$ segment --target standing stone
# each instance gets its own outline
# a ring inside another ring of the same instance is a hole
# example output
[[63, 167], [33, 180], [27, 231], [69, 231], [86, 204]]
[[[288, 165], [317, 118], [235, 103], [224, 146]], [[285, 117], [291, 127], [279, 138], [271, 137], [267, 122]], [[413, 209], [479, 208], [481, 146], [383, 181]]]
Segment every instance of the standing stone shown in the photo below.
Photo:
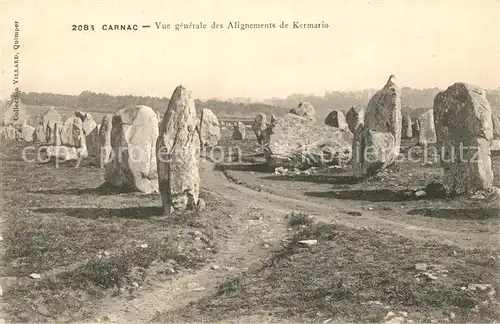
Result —
[[495, 111], [492, 113], [493, 131], [493, 139], [496, 140], [500, 140], [500, 113], [499, 111]]
[[410, 139], [414, 138], [413, 137], [413, 126], [412, 121], [410, 116], [404, 116], [402, 122], [402, 134], [403, 138]]
[[373, 175], [386, 168], [390, 165], [396, 162], [400, 150], [402, 125], [401, 100], [401, 90], [395, 83], [395, 77], [391, 75], [385, 86], [372, 97], [368, 105], [365, 115], [362, 139], [359, 141], [363, 144], [360, 152], [352, 152], [359, 155], [353, 155], [354, 162], [362, 164], [357, 169], [362, 169], [364, 175]]
[[160, 125], [160, 134], [156, 144], [159, 185], [164, 212], [167, 215], [176, 210], [194, 209], [198, 205], [199, 195], [199, 184], [200, 180], [198, 166], [199, 150], [200, 146], [199, 139], [196, 129], [197, 125], [195, 103], [191, 91], [182, 86], [178, 86], [174, 91], [165, 114]]
[[362, 160], [360, 160], [364, 153], [364, 124], [360, 123], [357, 129], [353, 132], [352, 152], [352, 156], [351, 163], [354, 177], [360, 178], [363, 177], [363, 170], [362, 166], [363, 166]]
[[10, 124], [6, 127], [5, 131], [6, 139], [9, 140], [14, 140], [16, 139], [16, 135], [17, 131], [13, 126], [14, 125]]
[[308, 102], [303, 102], [299, 104], [297, 108], [291, 108], [290, 113], [309, 119], [313, 121], [316, 121], [315, 110], [312, 104]]
[[329, 113], [325, 119], [325, 123], [326, 125], [338, 128], [345, 129], [343, 128], [348, 128], [348, 123], [347, 125], [346, 119], [344, 115], [341, 111], [333, 111]]
[[55, 146], [59, 146], [62, 144], [61, 139], [61, 124], [57, 122], [56, 121], [53, 125], [51, 136], [52, 140], [52, 144]]
[[419, 137], [420, 129], [420, 122], [418, 118], [416, 119], [415, 119], [412, 125], [412, 129], [413, 137]]
[[33, 136], [35, 131], [35, 127], [27, 124], [28, 123], [23, 123], [21, 126], [21, 140], [29, 142], [33, 142]]
[[63, 124], [60, 132], [61, 144], [65, 146], [80, 148], [82, 143], [81, 141], [81, 137], [85, 137], [83, 130], [83, 124], [81, 119], [77, 117], [69, 117]]
[[45, 132], [45, 129], [43, 125], [38, 125], [35, 127], [34, 140], [34, 141], [39, 142], [46, 142], [47, 140]]
[[46, 130], [49, 123], [53, 125], [53, 123], [58, 122], [59, 124], [62, 120], [61, 116], [58, 113], [53, 107], [52, 107], [48, 109], [42, 117], [42, 124], [45, 130]]
[[79, 111], [75, 111], [76, 116], [82, 120], [82, 128], [85, 138], [85, 142], [88, 156], [95, 157], [99, 156], [99, 136], [98, 131], [97, 124], [90, 113], [86, 113]]
[[232, 138], [235, 140], [243, 140], [245, 139], [246, 131], [245, 125], [241, 122], [240, 121], [236, 123], [235, 123], [233, 127], [233, 129]]
[[199, 129], [200, 143], [202, 148], [210, 148], [215, 147], [218, 143], [220, 139], [220, 134], [221, 136], [218, 118], [216, 116], [209, 108], [203, 108], [199, 125]]
[[273, 114], [271, 114], [270, 124], [271, 123], [272, 124], [277, 122], [277, 119], [275, 115]]
[[363, 107], [359, 106], [354, 106], [347, 112], [346, 117], [346, 121], [351, 132], [355, 133], [359, 126], [359, 125], [364, 123], [364, 117], [365, 111]]
[[436, 130], [434, 120], [434, 114], [433, 110], [429, 110], [421, 115], [419, 118], [419, 124], [420, 128], [418, 140], [419, 145], [425, 146], [429, 144], [433, 144], [437, 142], [436, 134]]
[[[491, 148], [492, 151], [500, 151], [500, 112], [496, 111], [494, 111], [492, 115], [493, 125], [493, 140]], [[500, 183], [500, 179], [495, 179], [496, 181]], [[494, 177], [497, 178], [499, 177]]]
[[99, 142], [99, 147], [100, 167], [103, 168], [109, 161], [111, 157], [112, 152], [111, 139], [111, 135], [113, 115], [111, 114], [106, 114], [103, 118], [99, 128], [99, 139], [98, 144]]
[[490, 147], [493, 137], [493, 125], [491, 108], [484, 90], [476, 86], [463, 83], [455, 83], [446, 90], [437, 94], [434, 101], [434, 117], [437, 134], [438, 146], [441, 150], [440, 152], [441, 164], [444, 170], [444, 184], [452, 193], [459, 194], [473, 193], [478, 190], [490, 189], [493, 185], [493, 176], [490, 152]]
[[261, 113], [260, 113], [258, 114], [257, 114], [253, 123], [252, 124], [252, 128], [255, 134], [259, 144], [262, 144], [262, 142], [264, 138], [264, 133], [267, 126], [267, 118], [265, 114]]
[[108, 184], [122, 190], [138, 191], [147, 194], [158, 192], [158, 178], [156, 162], [155, 146], [158, 135], [158, 122], [156, 113], [152, 108], [141, 105], [135, 105], [121, 109], [115, 113], [112, 120], [111, 139], [112, 154], [111, 159], [105, 166], [105, 179]]

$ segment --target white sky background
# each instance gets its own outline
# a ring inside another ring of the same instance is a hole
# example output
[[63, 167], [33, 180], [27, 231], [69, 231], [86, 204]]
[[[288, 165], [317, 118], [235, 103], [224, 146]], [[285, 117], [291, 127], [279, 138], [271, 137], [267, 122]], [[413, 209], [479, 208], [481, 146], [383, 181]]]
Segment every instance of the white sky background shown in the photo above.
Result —
[[[500, 1], [371, 1], [356, 1], [347, 3], [338, 1], [250, 1], [224, 0], [142, 1], [37, 1], [2, 1], [0, 10], [2, 19], [2, 80], [0, 98], [9, 97], [12, 90], [14, 20], [20, 23], [20, 90], [25, 91], [77, 94], [84, 90], [99, 92], [170, 97], [175, 87], [180, 84], [189, 85], [197, 98], [211, 98], [250, 97], [260, 99], [285, 96], [295, 93], [323, 95], [325, 90], [351, 90], [382, 87], [390, 74], [396, 74], [398, 85], [418, 88], [445, 87], [459, 81], [477, 84], [485, 88], [500, 88]], [[154, 21], [172, 23], [204, 21], [209, 26], [214, 21], [225, 24], [237, 20], [243, 23], [292, 22], [314, 23], [324, 21], [330, 25], [329, 29], [245, 30], [190, 30], [178, 31], [156, 30]], [[150, 24], [152, 28], [134, 32], [101, 30], [101, 24], [130, 24]], [[95, 32], [71, 32], [71, 24], [95, 24]]]

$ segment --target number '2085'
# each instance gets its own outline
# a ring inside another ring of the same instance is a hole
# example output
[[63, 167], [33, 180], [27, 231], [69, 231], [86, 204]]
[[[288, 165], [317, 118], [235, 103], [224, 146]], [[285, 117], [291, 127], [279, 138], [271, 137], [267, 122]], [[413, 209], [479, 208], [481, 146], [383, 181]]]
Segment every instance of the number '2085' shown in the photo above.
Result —
[[72, 25], [72, 31], [93, 31], [94, 29], [94, 25], [90, 25], [84, 24], [86, 25]]

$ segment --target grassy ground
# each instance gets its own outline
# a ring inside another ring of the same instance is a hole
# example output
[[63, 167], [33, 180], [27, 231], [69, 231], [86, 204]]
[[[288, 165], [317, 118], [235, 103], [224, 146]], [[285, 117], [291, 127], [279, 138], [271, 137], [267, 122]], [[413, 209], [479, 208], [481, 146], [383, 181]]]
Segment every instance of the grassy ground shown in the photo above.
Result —
[[[196, 268], [217, 251], [214, 245], [194, 241], [193, 231], [198, 230], [206, 235], [209, 243], [216, 227], [223, 228], [228, 219], [222, 220], [216, 211], [223, 201], [206, 193], [202, 193], [209, 206], [205, 211], [199, 213], [186, 213], [167, 220], [161, 217], [162, 211], [159, 197], [155, 195], [145, 196], [133, 193], [114, 194], [100, 188], [103, 171], [85, 163], [76, 169], [74, 163], [62, 164], [57, 168], [52, 164], [25, 163], [21, 158], [22, 142], [1, 143], [0, 167], [2, 191], [1, 222], [3, 240], [1, 242], [2, 263], [0, 267], [1, 286], [3, 290], [2, 311], [6, 320], [14, 322], [25, 321], [33, 322], [83, 320], [90, 317], [102, 298], [124, 293], [134, 299], [135, 290], [147, 284], [151, 278], [166, 277], [185, 268]], [[41, 274], [40, 279], [33, 279], [28, 276], [33, 273]]]
[[[381, 322], [389, 311], [406, 311], [409, 319], [417, 322], [450, 321], [450, 312], [454, 313], [456, 322], [488, 322], [500, 320], [499, 305], [499, 251], [477, 249], [465, 251], [435, 242], [421, 243], [406, 239], [387, 232], [364, 229], [350, 229], [336, 224], [312, 223], [291, 220], [290, 224], [294, 224], [292, 237], [283, 249], [269, 258], [262, 267], [220, 285], [216, 293], [181, 310], [158, 317], [157, 321], [165, 322], [206, 321], [226, 321], [241, 317], [257, 316], [306, 322]], [[482, 291], [469, 289], [469, 284], [492, 284], [492, 288]], [[317, 245], [307, 246], [298, 241], [308, 239], [317, 239]], [[415, 263], [426, 263], [427, 271], [415, 270]], [[423, 272], [431, 273], [435, 279], [429, 279]]]

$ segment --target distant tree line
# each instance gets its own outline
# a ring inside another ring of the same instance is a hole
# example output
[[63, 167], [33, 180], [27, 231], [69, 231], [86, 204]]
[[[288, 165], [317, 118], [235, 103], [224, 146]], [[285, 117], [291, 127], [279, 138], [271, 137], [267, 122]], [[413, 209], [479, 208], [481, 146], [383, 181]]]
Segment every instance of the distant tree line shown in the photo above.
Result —
[[[300, 102], [308, 101], [315, 107], [318, 117], [323, 118], [333, 110], [340, 110], [345, 112], [355, 105], [366, 106], [371, 98], [376, 93], [377, 89], [367, 89], [358, 91], [328, 91], [322, 96], [298, 94], [293, 94], [283, 99], [276, 98], [255, 102], [248, 98], [241, 98], [229, 100], [212, 99], [203, 101], [195, 100], [196, 106], [199, 112], [201, 108], [209, 108], [218, 116], [234, 116], [249, 117], [261, 112], [268, 115], [273, 114], [280, 116], [288, 112], [289, 108], [296, 107]], [[164, 97], [138, 96], [129, 95], [123, 96], [113, 96], [108, 94], [84, 91], [78, 95], [66, 95], [49, 93], [21, 92], [20, 97], [23, 104], [35, 106], [47, 106], [64, 107], [83, 110], [106, 112], [111, 113], [128, 105], [139, 104], [146, 105], [163, 114], [168, 106], [169, 98]], [[403, 113], [416, 117], [432, 107], [436, 94], [443, 90], [436, 88], [418, 89], [402, 87], [402, 101]], [[500, 110], [500, 89], [487, 90], [487, 97], [494, 110]]]
[[[78, 95], [66, 95], [49, 93], [23, 92], [20, 93], [21, 102], [26, 105], [35, 106], [48, 106], [63, 107], [90, 111], [109, 112], [114, 112], [129, 105], [146, 105], [163, 114], [168, 106], [169, 98], [163, 97], [164, 98], [126, 95], [127, 96], [114, 96], [103, 93], [96, 93], [88, 91], [84, 91]], [[282, 113], [282, 108], [262, 103], [244, 103], [216, 100], [211, 100], [203, 101], [196, 99], [195, 104], [199, 111], [202, 108], [210, 108], [216, 115], [229, 116], [251, 116], [259, 112], [263, 112], [269, 114], [278, 112]]]

